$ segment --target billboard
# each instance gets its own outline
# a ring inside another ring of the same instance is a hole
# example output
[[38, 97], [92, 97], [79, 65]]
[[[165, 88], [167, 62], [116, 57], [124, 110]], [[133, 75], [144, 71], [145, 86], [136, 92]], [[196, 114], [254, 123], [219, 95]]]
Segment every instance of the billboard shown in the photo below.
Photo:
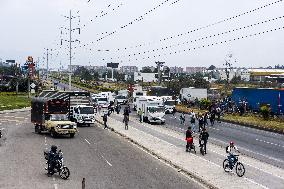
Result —
[[107, 67], [116, 68], [118, 68], [119, 63], [107, 63]]
[[15, 63], [15, 60], [6, 60], [6, 63]]

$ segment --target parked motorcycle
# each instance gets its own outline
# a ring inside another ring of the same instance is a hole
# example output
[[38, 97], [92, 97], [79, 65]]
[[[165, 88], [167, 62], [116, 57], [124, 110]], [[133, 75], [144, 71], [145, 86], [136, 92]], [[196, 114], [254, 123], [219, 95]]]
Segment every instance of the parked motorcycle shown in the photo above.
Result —
[[[63, 179], [65, 180], [69, 178], [70, 174], [69, 168], [64, 165], [64, 162], [63, 153], [60, 149], [59, 151], [56, 158], [56, 162], [53, 171], [52, 169], [52, 174], [57, 173], [59, 173], [59, 176]], [[45, 150], [44, 153], [45, 160], [47, 160], [46, 163], [47, 165], [48, 163], [48, 154], [49, 152]], [[44, 169], [48, 170], [48, 168], [46, 168]]]

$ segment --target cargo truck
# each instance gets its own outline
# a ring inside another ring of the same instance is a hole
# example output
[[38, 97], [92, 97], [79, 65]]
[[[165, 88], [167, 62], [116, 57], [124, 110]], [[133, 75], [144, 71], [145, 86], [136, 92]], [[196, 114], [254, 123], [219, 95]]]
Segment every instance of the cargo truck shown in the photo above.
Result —
[[240, 107], [240, 105], [244, 100], [247, 104], [249, 109], [253, 111], [259, 111], [261, 106], [266, 105], [270, 107], [272, 113], [277, 114], [283, 114], [284, 112], [284, 89], [260, 88], [247, 88], [243, 87], [245, 88], [234, 88], [232, 94], [232, 100], [238, 104]]
[[182, 88], [180, 91], [180, 98], [183, 102], [183, 100], [190, 101], [194, 101], [196, 99], [200, 100], [203, 99], [207, 99], [207, 89], [203, 88], [198, 88], [190, 87], [188, 88]]
[[68, 107], [69, 106], [68, 102], [62, 99], [54, 99], [46, 97], [37, 97], [32, 99], [31, 106], [31, 122], [34, 123], [35, 127], [35, 133], [48, 132], [50, 133], [52, 137], [55, 137], [59, 135], [70, 135], [71, 138], [73, 138], [75, 134], [78, 130], [76, 124], [70, 121], [68, 117], [69, 110]]

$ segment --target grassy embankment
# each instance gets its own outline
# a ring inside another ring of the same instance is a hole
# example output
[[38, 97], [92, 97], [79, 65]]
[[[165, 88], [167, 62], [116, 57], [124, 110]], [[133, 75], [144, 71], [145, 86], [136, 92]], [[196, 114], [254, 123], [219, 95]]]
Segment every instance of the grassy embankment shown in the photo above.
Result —
[[[225, 116], [221, 118], [225, 121], [233, 122], [239, 124], [244, 125], [248, 125], [261, 128], [268, 129], [276, 130], [281, 132], [284, 133], [284, 123], [283, 119], [277, 118], [271, 118], [268, 120], [264, 120], [260, 115], [248, 114], [241, 116], [240, 116], [237, 114], [225, 114]], [[182, 105], [178, 105], [177, 107], [177, 111], [182, 112], [188, 113], [192, 110]], [[207, 110], [201, 110], [194, 108], [193, 107], [194, 112], [198, 113], [197, 112], [203, 113]]]
[[4, 110], [8, 110], [17, 109], [28, 107], [31, 105], [31, 101], [28, 97], [26, 93], [21, 93], [17, 95], [16, 93], [10, 92], [0, 92], [0, 111]]

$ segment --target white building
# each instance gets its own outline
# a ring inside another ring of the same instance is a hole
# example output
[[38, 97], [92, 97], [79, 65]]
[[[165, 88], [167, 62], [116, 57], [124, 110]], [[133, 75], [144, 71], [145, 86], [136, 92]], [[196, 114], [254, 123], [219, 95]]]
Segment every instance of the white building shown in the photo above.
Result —
[[136, 66], [121, 66], [120, 69], [121, 72], [124, 73], [131, 73], [138, 72], [138, 67]]
[[148, 73], [134, 72], [134, 81], [142, 81], [143, 79], [143, 82], [155, 82], [159, 80], [156, 78], [157, 73]]
[[183, 73], [184, 72], [184, 68], [175, 66], [176, 67], [170, 67], [169, 70], [170, 68], [170, 73], [179, 74]]

